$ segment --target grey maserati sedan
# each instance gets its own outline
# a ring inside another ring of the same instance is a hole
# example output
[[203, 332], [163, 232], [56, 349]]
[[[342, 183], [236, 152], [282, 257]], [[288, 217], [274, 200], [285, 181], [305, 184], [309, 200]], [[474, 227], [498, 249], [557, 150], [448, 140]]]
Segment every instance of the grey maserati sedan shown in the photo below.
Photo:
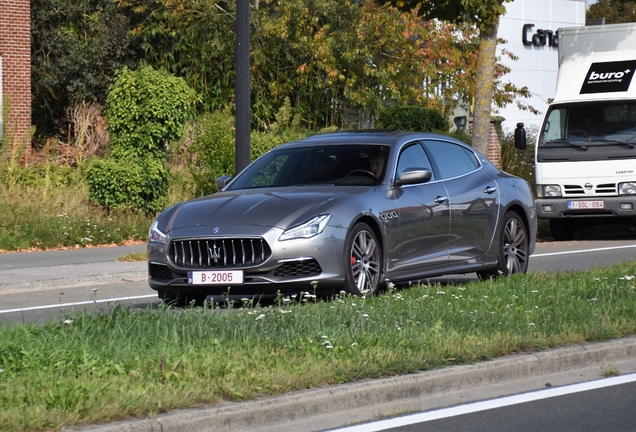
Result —
[[227, 176], [217, 179], [217, 193], [171, 206], [159, 215], [150, 228], [147, 251], [150, 287], [165, 301], [201, 301], [210, 296], [229, 295], [242, 298], [265, 297], [303, 292], [327, 295], [343, 290], [354, 295], [373, 295], [389, 282], [407, 281], [443, 275], [475, 273], [482, 278], [525, 272], [535, 245], [537, 226], [531, 186], [524, 180], [503, 172], [472, 148], [450, 137], [427, 133], [369, 130], [320, 134], [276, 147], [256, 160], [234, 178]]

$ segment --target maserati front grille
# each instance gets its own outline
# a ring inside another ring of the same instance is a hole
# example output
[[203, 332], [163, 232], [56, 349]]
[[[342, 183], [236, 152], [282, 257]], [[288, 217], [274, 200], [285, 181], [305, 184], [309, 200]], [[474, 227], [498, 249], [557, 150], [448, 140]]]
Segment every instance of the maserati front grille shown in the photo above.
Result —
[[251, 266], [257, 266], [268, 260], [271, 255], [271, 249], [265, 240], [261, 238], [226, 238], [216, 239], [197, 239], [179, 240], [171, 242], [169, 253], [169, 257], [173, 264], [184, 267], [195, 268], [226, 268]]

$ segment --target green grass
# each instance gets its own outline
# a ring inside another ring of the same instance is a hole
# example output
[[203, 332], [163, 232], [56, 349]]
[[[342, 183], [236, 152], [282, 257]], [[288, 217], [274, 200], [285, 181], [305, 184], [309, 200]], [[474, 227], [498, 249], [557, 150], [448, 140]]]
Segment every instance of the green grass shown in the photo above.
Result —
[[309, 296], [283, 299], [274, 307], [245, 307], [229, 312], [215, 308], [141, 310], [115, 308], [108, 314], [100, 315], [64, 313], [59, 320], [44, 326], [0, 326], [0, 430], [44, 430], [144, 415], [227, 400], [239, 401], [303, 389], [475, 362], [512, 353], [525, 353], [552, 347], [621, 337], [636, 333], [636, 263], [627, 263], [582, 273], [522, 275], [478, 283], [448, 286], [430, 285], [390, 291], [371, 299], [342, 296], [324, 303]]
[[149, 226], [153, 217], [139, 213], [125, 213], [109, 214], [88, 202], [88, 192], [83, 185], [61, 189], [21, 186], [10, 189], [0, 184], [0, 250], [10, 251], [36, 249], [46, 249], [107, 244], [121, 244], [131, 241], [145, 240]]

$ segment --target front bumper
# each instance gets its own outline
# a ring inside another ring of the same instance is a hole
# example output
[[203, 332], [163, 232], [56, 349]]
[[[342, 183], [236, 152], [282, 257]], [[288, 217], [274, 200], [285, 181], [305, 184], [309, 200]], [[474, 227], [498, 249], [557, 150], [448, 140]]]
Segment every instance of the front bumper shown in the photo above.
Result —
[[[344, 266], [343, 249], [346, 230], [329, 226], [321, 234], [309, 239], [302, 239], [279, 241], [281, 230], [273, 228], [244, 227], [241, 233], [247, 233], [251, 238], [263, 238], [271, 250], [271, 255], [253, 265], [253, 259], [245, 265], [237, 264], [223, 268], [213, 265], [209, 265], [206, 259], [183, 260], [174, 256], [170, 251], [171, 242], [181, 242], [185, 239], [217, 241], [223, 237], [207, 235], [210, 230], [200, 228], [186, 232], [173, 233], [168, 236], [166, 245], [153, 243], [149, 243], [147, 248], [148, 264], [148, 280], [151, 288], [162, 293], [185, 293], [194, 292], [212, 295], [222, 295], [228, 292], [239, 295], [252, 296], [270, 294], [288, 294], [302, 292], [334, 293], [334, 289], [344, 285]], [[188, 271], [225, 270], [243, 270], [244, 282], [239, 285], [188, 285]], [[229, 236], [237, 238], [237, 232], [232, 232]]]

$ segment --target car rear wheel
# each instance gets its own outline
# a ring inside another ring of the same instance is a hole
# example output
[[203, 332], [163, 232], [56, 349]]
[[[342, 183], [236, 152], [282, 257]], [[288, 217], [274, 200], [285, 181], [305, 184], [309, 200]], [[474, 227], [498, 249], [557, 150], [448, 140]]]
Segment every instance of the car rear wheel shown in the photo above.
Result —
[[345, 272], [346, 270], [344, 290], [349, 293], [355, 295], [374, 295], [378, 292], [380, 284], [381, 262], [382, 253], [380, 244], [372, 229], [366, 223], [357, 223], [348, 234], [345, 244]]
[[485, 271], [477, 272], [479, 278], [484, 279], [501, 275], [509, 275], [517, 273], [524, 273], [527, 271], [529, 255], [529, 241], [526, 227], [520, 216], [515, 212], [511, 211], [505, 214], [503, 228], [500, 234], [497, 266], [493, 269]]

